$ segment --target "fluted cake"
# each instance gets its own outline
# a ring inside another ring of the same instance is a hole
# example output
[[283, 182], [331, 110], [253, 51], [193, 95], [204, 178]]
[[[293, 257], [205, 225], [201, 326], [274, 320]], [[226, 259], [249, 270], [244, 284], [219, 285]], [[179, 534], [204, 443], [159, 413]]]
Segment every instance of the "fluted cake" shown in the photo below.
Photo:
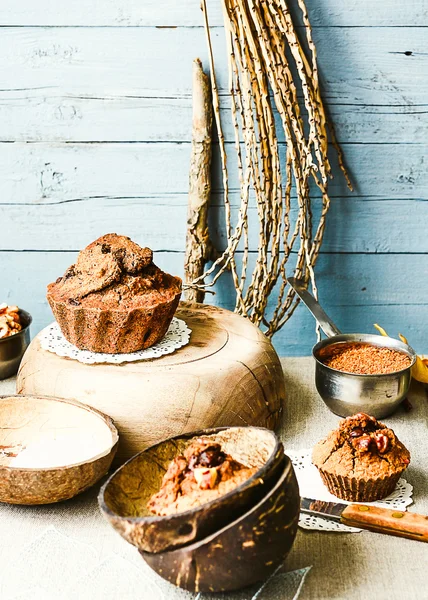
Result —
[[148, 248], [142, 248], [127, 237], [108, 233], [96, 240], [79, 253], [77, 261], [67, 269], [64, 275], [48, 286], [47, 299], [65, 338], [80, 349], [106, 353], [130, 353], [152, 346], [161, 340], [167, 331], [180, 299], [182, 283], [180, 278], [165, 273], [153, 263], [153, 252]]
[[392, 493], [401, 475], [410, 463], [410, 453], [398, 439], [393, 431], [375, 418], [364, 413], [359, 413], [345, 419], [340, 422], [338, 429], [331, 431], [328, 436], [315, 445], [312, 456], [312, 462], [318, 469], [322, 479], [331, 494], [341, 499], [353, 502], [372, 502], [386, 497]]

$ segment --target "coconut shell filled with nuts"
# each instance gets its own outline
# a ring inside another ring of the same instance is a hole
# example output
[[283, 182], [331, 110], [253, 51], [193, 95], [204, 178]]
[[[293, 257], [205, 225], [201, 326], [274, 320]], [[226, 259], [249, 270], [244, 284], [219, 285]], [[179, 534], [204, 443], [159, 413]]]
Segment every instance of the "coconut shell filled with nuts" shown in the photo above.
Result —
[[140, 552], [146, 563], [162, 577], [172, 583], [189, 591], [196, 592], [220, 592], [236, 590], [266, 579], [281, 565], [292, 547], [296, 534], [300, 509], [300, 500], [298, 486], [291, 462], [288, 457], [283, 457], [282, 471], [274, 486], [261, 500], [238, 519], [204, 539], [179, 549], [158, 554]]
[[147, 449], [131, 459], [113, 474], [100, 491], [99, 498], [100, 509], [112, 526], [129, 542], [142, 551], [156, 553], [188, 545], [213, 533], [239, 517], [260, 500], [274, 484], [280, 473], [284, 457], [282, 445], [271, 430], [253, 427], [231, 427], [210, 429], [171, 438]]

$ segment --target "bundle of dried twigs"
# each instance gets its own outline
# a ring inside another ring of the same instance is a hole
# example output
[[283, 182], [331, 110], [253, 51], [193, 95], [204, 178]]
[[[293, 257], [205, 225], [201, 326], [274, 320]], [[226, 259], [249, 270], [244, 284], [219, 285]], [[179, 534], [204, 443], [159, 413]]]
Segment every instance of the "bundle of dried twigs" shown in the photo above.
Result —
[[[192, 285], [201, 290], [214, 285], [225, 270], [230, 270], [236, 290], [236, 312], [248, 317], [258, 325], [265, 324], [268, 337], [279, 330], [290, 317], [297, 304], [293, 290], [286, 284], [287, 270], [295, 276], [310, 281], [315, 295], [317, 291], [313, 270], [321, 247], [329, 203], [328, 186], [331, 169], [328, 157], [328, 127], [331, 141], [338, 153], [339, 163], [347, 182], [351, 186], [333, 130], [328, 124], [319, 86], [316, 51], [304, 0], [297, 0], [304, 28], [306, 51], [298, 36], [285, 0], [222, 0], [229, 59], [229, 84], [240, 190], [240, 203], [236, 224], [232, 226], [232, 209], [225, 141], [220, 115], [220, 97], [216, 79], [206, 0], [201, 0], [209, 53], [214, 113], [218, 133], [222, 167], [227, 248]], [[255, 201], [259, 230], [259, 242], [255, 266], [249, 275], [249, 204]], [[285, 137], [286, 146], [285, 157], [281, 157], [275, 118], [278, 114]], [[277, 306], [268, 317], [267, 301], [274, 288], [278, 291]], [[319, 216], [314, 219], [313, 206], [314, 201], [323, 202]], [[296, 202], [297, 218], [292, 222], [290, 212]], [[292, 252], [297, 256], [291, 269], [287, 263]], [[314, 200], [313, 184], [321, 191]], [[300, 94], [304, 101], [299, 104]]]

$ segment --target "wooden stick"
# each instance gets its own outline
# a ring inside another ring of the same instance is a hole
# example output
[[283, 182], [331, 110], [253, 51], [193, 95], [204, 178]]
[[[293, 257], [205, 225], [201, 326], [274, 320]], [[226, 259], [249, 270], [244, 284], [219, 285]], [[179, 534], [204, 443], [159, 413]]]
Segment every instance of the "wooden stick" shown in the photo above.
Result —
[[[210, 198], [211, 186], [212, 125], [213, 120], [210, 81], [209, 77], [204, 73], [200, 59], [195, 59], [193, 63], [193, 115], [192, 144], [189, 180], [187, 231], [185, 261], [184, 271], [186, 284], [190, 284], [203, 274], [205, 264], [212, 258], [214, 254], [208, 231], [208, 210]], [[187, 287], [185, 291], [185, 299], [190, 302], [203, 302], [205, 293], [203, 289]]]

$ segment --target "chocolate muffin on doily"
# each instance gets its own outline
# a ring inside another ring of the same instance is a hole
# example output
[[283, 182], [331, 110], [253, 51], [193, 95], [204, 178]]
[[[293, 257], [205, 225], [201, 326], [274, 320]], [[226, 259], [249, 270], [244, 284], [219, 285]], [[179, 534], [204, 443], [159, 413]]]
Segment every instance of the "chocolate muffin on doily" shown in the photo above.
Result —
[[114, 234], [108, 234], [99, 238], [80, 252], [76, 263], [68, 268], [63, 277], [48, 285], [47, 298], [63, 334], [68, 341], [80, 349], [106, 353], [131, 353], [149, 347], [160, 341], [167, 331], [176, 309], [181, 295], [181, 279], [162, 272], [152, 261], [152, 251], [148, 248], [142, 248], [127, 237]]
[[312, 462], [318, 469], [323, 481], [330, 493], [337, 497], [348, 501], [369, 502], [384, 498], [392, 493], [402, 473], [410, 463], [410, 453], [398, 439], [392, 430], [374, 418], [362, 412], [341, 421], [338, 429], [330, 432], [326, 438], [317, 443], [313, 450]]

